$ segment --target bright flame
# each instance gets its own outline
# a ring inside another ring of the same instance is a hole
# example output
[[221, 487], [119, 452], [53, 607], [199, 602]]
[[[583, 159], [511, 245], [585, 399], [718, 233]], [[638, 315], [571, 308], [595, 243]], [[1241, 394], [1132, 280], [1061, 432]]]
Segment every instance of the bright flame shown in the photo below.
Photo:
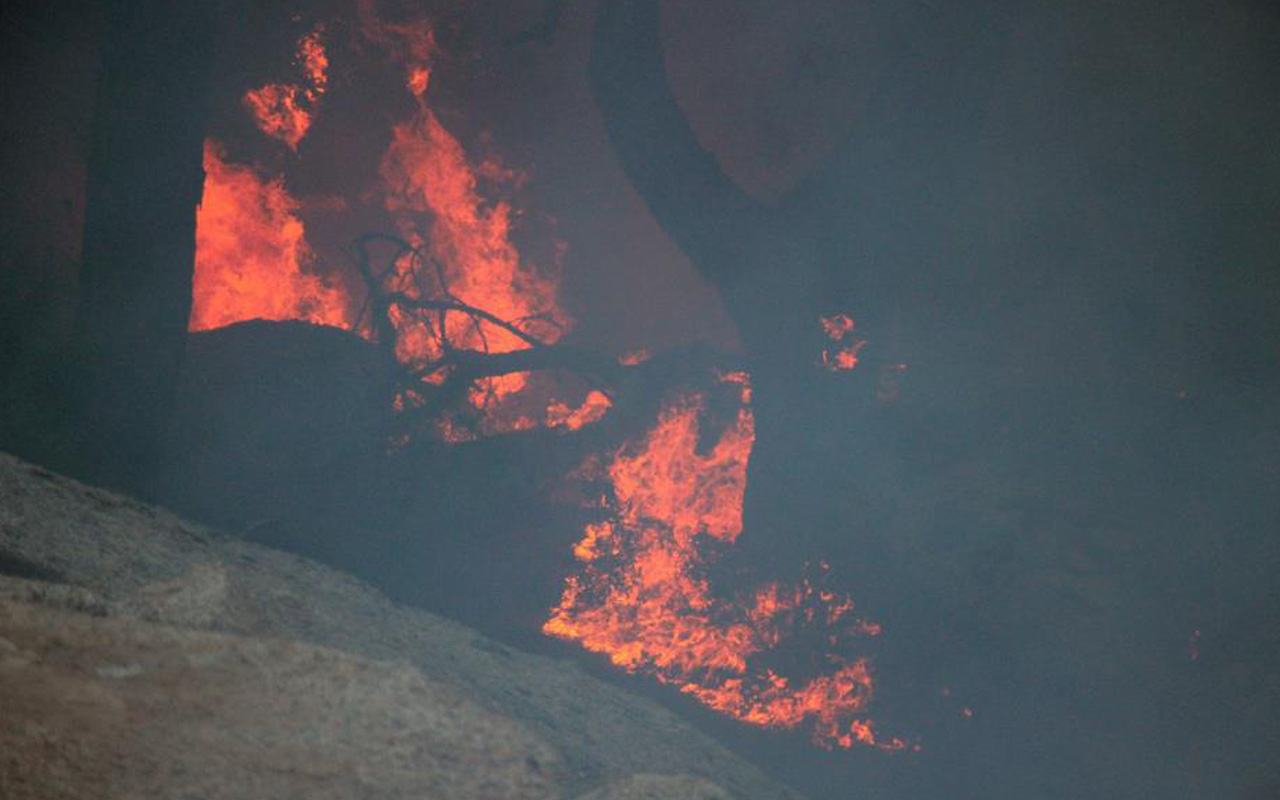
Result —
[[243, 102], [258, 126], [265, 134], [282, 141], [295, 150], [310, 128], [318, 105], [327, 88], [329, 61], [321, 39], [321, 30], [317, 29], [299, 40], [295, 60], [305, 79], [305, 85], [278, 83], [268, 84], [245, 94]]
[[585, 399], [582, 405], [575, 409], [558, 400], [554, 400], [548, 405], [546, 413], [548, 427], [562, 427], [570, 431], [574, 431], [600, 420], [611, 407], [612, 403], [608, 396], [598, 390], [592, 390]]
[[[418, 248], [425, 244], [431, 256], [441, 265], [446, 291], [456, 299], [506, 320], [516, 321], [549, 315], [563, 325], [564, 315], [556, 306], [556, 284], [522, 265], [518, 251], [510, 240], [512, 207], [504, 201], [488, 205], [477, 192], [477, 177], [457, 140], [446, 130], [425, 103], [416, 118], [393, 127], [391, 144], [382, 161], [381, 172], [387, 192], [385, 201], [406, 240]], [[449, 340], [457, 347], [505, 352], [529, 346], [515, 334], [486, 322], [477, 325], [465, 315], [453, 314], [449, 320]], [[438, 294], [441, 288], [433, 272], [424, 283]], [[558, 331], [553, 326], [541, 336], [545, 342], [558, 339]]]
[[856, 326], [855, 320], [846, 314], [838, 314], [819, 318], [824, 333], [832, 344], [823, 350], [822, 357], [823, 366], [830, 371], [847, 371], [857, 367], [859, 353], [867, 341], [853, 336], [853, 331]]
[[[555, 342], [570, 323], [568, 316], [557, 304], [557, 281], [524, 262], [511, 239], [513, 210], [508, 200], [491, 201], [480, 194], [481, 181], [509, 185], [521, 177], [492, 159], [472, 164], [459, 141], [445, 128], [425, 100], [431, 74], [430, 60], [437, 48], [430, 28], [425, 22], [385, 23], [368, 14], [367, 4], [362, 4], [364, 34], [405, 59], [406, 86], [418, 102], [414, 116], [392, 128], [392, 139], [380, 165], [384, 203], [406, 241], [425, 252], [426, 258], [405, 257], [398, 266], [396, 288], [415, 298], [452, 299], [486, 311], [521, 328], [535, 330], [541, 342]], [[529, 343], [508, 329], [455, 312], [445, 316], [444, 337], [451, 347], [500, 353], [525, 348]], [[445, 345], [438, 334], [439, 314], [399, 309], [393, 322], [399, 335], [398, 357], [407, 362], [424, 364], [442, 357]], [[528, 375], [514, 374], [485, 379], [472, 397], [472, 406], [492, 412], [528, 385]], [[529, 427], [524, 416], [510, 415], [500, 426], [490, 421], [489, 432]]]
[[[368, 0], [358, 5], [360, 32], [404, 69], [406, 87], [417, 103], [413, 116], [393, 126], [390, 144], [380, 163], [380, 201], [403, 237], [418, 251], [401, 259], [383, 287], [416, 300], [451, 301], [478, 308], [548, 344], [557, 340], [571, 322], [557, 302], [557, 277], [524, 261], [511, 239], [514, 209], [503, 193], [524, 177], [491, 159], [474, 162], [427, 104], [426, 95], [437, 48], [429, 21], [388, 22], [379, 18]], [[305, 319], [324, 324], [349, 325], [347, 309], [354, 307], [337, 287], [304, 272], [313, 259], [294, 203], [279, 180], [264, 180], [248, 168], [227, 164], [212, 142], [206, 151], [206, 189], [199, 224], [195, 302], [191, 330], [203, 330], [250, 318]], [[547, 424], [572, 430], [599, 418], [608, 409], [608, 398], [591, 396], [582, 409], [570, 409], [546, 396], [532, 397], [527, 373], [482, 379], [468, 398], [478, 423], [462, 419], [442, 421], [439, 433], [445, 440], [456, 441]], [[442, 357], [448, 348], [501, 353], [528, 347], [530, 342], [505, 327], [460, 311], [423, 310], [398, 302], [389, 311], [396, 338], [394, 349], [400, 362], [420, 368]], [[260, 129], [295, 149], [311, 126], [317, 106], [328, 86], [329, 63], [319, 27], [299, 41], [296, 58], [303, 82], [270, 84], [245, 94], [244, 103]], [[417, 403], [408, 395], [396, 399], [401, 409]], [[439, 383], [445, 375], [434, 372], [423, 383]]]
[[311, 90], [318, 96], [323, 94], [327, 87], [329, 60], [321, 39], [321, 29], [317, 29], [301, 39], [298, 46], [297, 59]]
[[[879, 628], [853, 616], [853, 604], [847, 597], [819, 589], [808, 581], [794, 588], [769, 583], [744, 602], [733, 603], [713, 595], [704, 574], [716, 541], [731, 545], [742, 531], [742, 507], [748, 459], [754, 439], [754, 419], [746, 403], [749, 387], [740, 382], [744, 406], [711, 450], [698, 452], [699, 418], [706, 404], [702, 395], [687, 395], [664, 408], [655, 427], [641, 440], [616, 451], [606, 469], [612, 488], [608, 519], [587, 526], [573, 553], [581, 569], [567, 578], [561, 599], [542, 628], [546, 634], [579, 642], [584, 648], [607, 655], [614, 664], [629, 671], [643, 671], [676, 686], [709, 707], [752, 725], [790, 728], [809, 723], [815, 741], [824, 746], [848, 748], [861, 744], [894, 751], [906, 746], [900, 739], [879, 740], [865, 714], [874, 687], [867, 660], [827, 655], [835, 671], [797, 682], [760, 663], [784, 642], [807, 631], [819, 630], [834, 651], [850, 636], [877, 635]], [[725, 379], [741, 382], [745, 376], [731, 375]]]
[[201, 331], [255, 318], [275, 320], [302, 319], [318, 324], [342, 326], [349, 324], [347, 297], [340, 287], [305, 271], [315, 259], [304, 238], [303, 224], [294, 213], [298, 206], [279, 178], [267, 181], [250, 168], [226, 162], [217, 143], [208, 140], [204, 152], [205, 186], [197, 214], [196, 249], [192, 311], [188, 330]]

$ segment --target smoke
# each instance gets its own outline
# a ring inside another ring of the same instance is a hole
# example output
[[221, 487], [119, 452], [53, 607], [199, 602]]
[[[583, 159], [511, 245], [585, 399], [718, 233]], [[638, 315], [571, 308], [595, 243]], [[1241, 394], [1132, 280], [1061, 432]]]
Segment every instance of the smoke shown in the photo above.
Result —
[[[826, 294], [857, 323], [857, 371], [888, 364], [892, 386], [875, 409], [851, 418], [850, 474], [833, 477], [800, 460], [788, 468], [833, 490], [832, 526], [810, 533], [837, 581], [885, 631], [875, 644], [876, 720], [887, 730], [908, 732], [924, 749], [875, 761], [824, 754], [802, 741], [702, 720], [722, 737], [815, 797], [998, 797], [1264, 796], [1277, 780], [1272, 756], [1278, 644], [1261, 620], [1275, 618], [1277, 422], [1280, 297], [1273, 230], [1280, 205], [1280, 157], [1269, 143], [1280, 119], [1273, 98], [1276, 19], [1258, 4], [1049, 2], [952, 5], [819, 3], [789, 15], [772, 4], [722, 1], [666, 8], [667, 57], [676, 90], [699, 135], [741, 183], [788, 214], [811, 219], [815, 246], [834, 264]], [[615, 165], [582, 75], [590, 13], [568, 7], [554, 45], [501, 46], [510, 31], [459, 17], [475, 59], [446, 60], [431, 76], [431, 91], [460, 141], [482, 140], [530, 172], [524, 206], [553, 218], [568, 247], [563, 292], [583, 341], [621, 350], [699, 339], [731, 344], [734, 336], [706, 285], [648, 217]], [[481, 544], [454, 542], [421, 558], [462, 567], [427, 571], [374, 554], [374, 543], [345, 546], [343, 558], [416, 598], [413, 582], [435, 582], [434, 598], [512, 573]], [[576, 526], [542, 540], [522, 524], [513, 549], [554, 590], [567, 572]], [[449, 483], [454, 519], [491, 534], [511, 522], [491, 498], [512, 488], [505, 481], [462, 492], [461, 478]], [[450, 600], [455, 613], [504, 624], [523, 573], [484, 597]], [[341, 109], [339, 85], [325, 99]]]
[[[875, 652], [877, 722], [921, 741], [920, 754], [823, 754], [804, 741], [700, 717], [701, 724], [815, 797], [1269, 797], [1277, 790], [1277, 520], [1280, 342], [1280, 155], [1275, 91], [1280, 20], [1272, 3], [1210, 0], [854, 4], [827, 0], [796, 7], [757, 0], [708, 0], [664, 8], [669, 71], [696, 131], [739, 182], [786, 213], [813, 221], [814, 242], [834, 266], [825, 293], [857, 323], [857, 366], [894, 365], [893, 388], [874, 409], [848, 421], [856, 446], [849, 475], [828, 476], [800, 461], [789, 466], [803, 478], [833, 486], [833, 526], [812, 533], [836, 580], [884, 630]], [[243, 486], [264, 536], [319, 552], [410, 600], [451, 598], [450, 610], [493, 624], [537, 629], [571, 569], [577, 522], [536, 508], [549, 482], [581, 460], [558, 439], [540, 439], [511, 456], [479, 445], [411, 485], [362, 469], [382, 420], [357, 418], [263, 354], [253, 373], [263, 395], [222, 409], [231, 424], [253, 419]], [[530, 171], [520, 206], [551, 220], [567, 246], [560, 298], [577, 323], [572, 340], [619, 352], [703, 340], [731, 347], [736, 337], [712, 291], [652, 221], [615, 164], [583, 75], [590, 4], [567, 4], [552, 42], [505, 46], [533, 14], [504, 16], [496, 3], [444, 9], [441, 65], [430, 75], [437, 122], [475, 153], [490, 147]], [[276, 81], [297, 82], [296, 43], [318, 20], [284, 24], [264, 5], [225, 50], [217, 139], [263, 142], [234, 149], [232, 161], [276, 176], [291, 159], [312, 160], [275, 211], [279, 229], [301, 219], [317, 252], [385, 222], [385, 207], [340, 221], [323, 198], [369, 192], [397, 124], [417, 113], [399, 70], [342, 71], [343, 29], [336, 27], [322, 110], [293, 150], [261, 135], [244, 113], [243, 92]], [[6, 175], [15, 178], [6, 216], [57, 240], [56, 264], [30, 230], [6, 226], [5, 273], [29, 276], [71, 261], [65, 195], [6, 149]], [[360, 342], [293, 327], [279, 349], [354, 384], [377, 368]], [[23, 162], [75, 166], [85, 114], [49, 105], [22, 123], [57, 130], [58, 158], [23, 140]], [[50, 86], [89, 98], [91, 58], [76, 77], [25, 66], [3, 123], [8, 131]], [[270, 519], [285, 449], [310, 446], [286, 523]], [[241, 507], [208, 489], [233, 470], [232, 455], [205, 474], [201, 509], [231, 515]], [[252, 327], [223, 332], [236, 353], [257, 353]], [[349, 481], [368, 508], [342, 508], [330, 488]], [[234, 449], [213, 425], [191, 441]], [[321, 453], [322, 432], [343, 431], [343, 449]], [[245, 363], [220, 364], [230, 391]], [[316, 426], [300, 418], [314, 400]]]

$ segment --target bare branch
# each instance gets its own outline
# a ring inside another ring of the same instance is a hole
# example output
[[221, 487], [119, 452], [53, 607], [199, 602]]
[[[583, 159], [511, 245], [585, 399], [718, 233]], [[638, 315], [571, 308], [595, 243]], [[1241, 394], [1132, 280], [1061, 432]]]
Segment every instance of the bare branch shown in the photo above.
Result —
[[[515, 321], [505, 320], [490, 312], [464, 302], [449, 292], [444, 265], [398, 237], [386, 234], [364, 234], [350, 248], [368, 292], [365, 308], [372, 314], [369, 323], [379, 338], [379, 345], [394, 356], [399, 331], [392, 319], [393, 306], [407, 313], [424, 312], [416, 317], [432, 328], [441, 345], [438, 357], [425, 363], [401, 364], [395, 392], [407, 401], [402, 420], [408, 429], [417, 430], [452, 413], [475, 414], [467, 401], [470, 390], [480, 385], [486, 393], [485, 409], [493, 397], [492, 378], [510, 374], [556, 370], [576, 373], [614, 400], [620, 386], [638, 387], [656, 379], [656, 385], [671, 385], [704, 378], [713, 368], [734, 369], [724, 356], [704, 348], [693, 347], [664, 354], [637, 364], [626, 364], [596, 351], [544, 341], [521, 328], [519, 323], [539, 322], [559, 327], [554, 319], [545, 314], [533, 314]], [[406, 255], [413, 260], [416, 293], [432, 291], [432, 287], [424, 286], [417, 270], [431, 264], [438, 287], [438, 296], [418, 298], [396, 285], [397, 266]], [[445, 326], [450, 311], [469, 316], [479, 336], [480, 349], [459, 347], [450, 341]], [[512, 334], [528, 347], [508, 352], [491, 352], [484, 328], [487, 323]], [[390, 246], [384, 267], [375, 269], [371, 246], [378, 243]]]
[[512, 324], [486, 311], [456, 300], [435, 300], [410, 297], [402, 292], [393, 292], [386, 295], [387, 299], [392, 303], [423, 310], [449, 310], [458, 311], [488, 322], [513, 334], [532, 347], [538, 348], [545, 347], [545, 343], [528, 334]]

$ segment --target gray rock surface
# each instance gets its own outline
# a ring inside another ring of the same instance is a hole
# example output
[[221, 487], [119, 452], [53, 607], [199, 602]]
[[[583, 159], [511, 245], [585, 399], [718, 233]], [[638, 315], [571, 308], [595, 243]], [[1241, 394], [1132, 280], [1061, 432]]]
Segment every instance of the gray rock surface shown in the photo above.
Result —
[[227, 538], [144, 504], [89, 488], [0, 453], [0, 732], [0, 796], [7, 799], [172, 797], [461, 798], [796, 798], [667, 711], [587, 676], [571, 664], [518, 652], [448, 620], [394, 604], [350, 577], [302, 559]]
[[0, 685], [5, 723], [0, 728], [0, 795], [11, 800], [50, 800], [87, 797], [316, 798], [556, 798], [564, 767], [556, 751], [515, 720], [487, 711], [447, 684], [433, 681], [408, 665], [374, 661], [302, 643], [178, 629], [126, 617], [103, 617], [16, 602], [0, 602], [0, 624], [17, 651], [0, 654]]
[[730, 800], [729, 796], [723, 789], [704, 779], [684, 775], [672, 776], [666, 775], [638, 774], [593, 791], [583, 796], [578, 800], [665, 800], [669, 798], [685, 798], [689, 800]]

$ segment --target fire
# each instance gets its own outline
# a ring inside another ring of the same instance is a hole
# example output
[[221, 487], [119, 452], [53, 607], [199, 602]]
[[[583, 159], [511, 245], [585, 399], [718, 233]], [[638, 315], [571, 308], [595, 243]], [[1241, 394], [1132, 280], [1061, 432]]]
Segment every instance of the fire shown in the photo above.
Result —
[[831, 343], [822, 353], [822, 363], [825, 368], [832, 371], [847, 371], [857, 367], [859, 353], [867, 341], [853, 336], [853, 331], [856, 326], [856, 321], [845, 313], [819, 318], [824, 333]]
[[[508, 202], [487, 203], [477, 191], [477, 175], [468, 162], [461, 146], [424, 103], [417, 117], [393, 127], [391, 144], [382, 161], [381, 172], [387, 192], [385, 202], [406, 240], [416, 247], [425, 247], [440, 269], [439, 275], [405, 259], [405, 288], [431, 296], [447, 295], [505, 320], [518, 321], [547, 317], [563, 326], [568, 319], [556, 306], [556, 284], [521, 263], [520, 255], [510, 239], [512, 209]], [[477, 323], [460, 313], [449, 317], [448, 337], [455, 347], [505, 352], [529, 346], [513, 333], [486, 322]], [[550, 325], [540, 338], [549, 343], [559, 337], [559, 329]], [[434, 359], [439, 352], [420, 353]]]
[[[380, 163], [384, 206], [391, 214], [403, 238], [426, 255], [408, 255], [398, 266], [397, 287], [411, 297], [456, 300], [537, 332], [540, 341], [551, 344], [560, 337], [571, 321], [557, 303], [557, 280], [524, 261], [511, 239], [514, 210], [509, 200], [483, 197], [479, 189], [483, 181], [503, 190], [523, 177], [491, 158], [473, 165], [461, 144], [443, 125], [425, 100], [436, 46], [430, 26], [423, 22], [391, 24], [373, 18], [365, 4], [363, 22], [366, 35], [404, 58], [406, 87], [417, 101], [413, 117], [393, 126], [391, 142]], [[441, 357], [446, 347], [501, 353], [528, 347], [528, 342], [510, 330], [459, 312], [443, 317], [400, 309], [394, 322], [401, 338], [398, 356], [408, 362], [427, 363]], [[472, 406], [489, 411], [528, 387], [528, 376], [520, 373], [485, 379], [472, 397]], [[506, 423], [496, 426], [508, 431], [532, 426], [523, 416], [509, 415]]]
[[647, 348], [642, 348], [635, 350], [626, 352], [618, 357], [618, 363], [623, 365], [632, 366], [646, 362], [651, 358], [651, 354]]
[[763, 662], [789, 640], [816, 629], [835, 651], [850, 637], [877, 634], [880, 628], [854, 616], [850, 598], [818, 588], [810, 580], [790, 588], [771, 582], [746, 600], [732, 602], [714, 595], [704, 574], [718, 545], [731, 545], [742, 531], [742, 506], [748, 460], [754, 440], [754, 423], [743, 375], [730, 375], [723, 379], [740, 382], [743, 405], [712, 449], [699, 452], [699, 419], [705, 407], [705, 396], [691, 393], [666, 406], [648, 436], [615, 452], [605, 471], [612, 488], [607, 519], [587, 526], [574, 551], [580, 570], [567, 578], [561, 599], [542, 628], [544, 632], [603, 654], [623, 670], [648, 672], [715, 710], [753, 725], [788, 728], [809, 724], [814, 740], [825, 747], [871, 746], [892, 751], [906, 747], [900, 739], [880, 740], [866, 714], [874, 684], [867, 660], [830, 654], [825, 657], [834, 670], [805, 680], [791, 680]]
[[[600, 653], [625, 670], [648, 672], [707, 706], [751, 725], [786, 728], [808, 727], [815, 741], [827, 747], [902, 749], [901, 739], [880, 739], [866, 714], [874, 689], [868, 660], [840, 654], [851, 637], [878, 635], [879, 627], [856, 616], [851, 600], [808, 579], [795, 586], [770, 583], [733, 601], [712, 593], [707, 574], [717, 551], [734, 544], [742, 530], [742, 503], [754, 433], [748, 376], [734, 372], [719, 379], [737, 387], [741, 407], [710, 449], [699, 447], [700, 421], [708, 405], [703, 394], [689, 393], [666, 406], [648, 436], [615, 452], [604, 469], [611, 487], [607, 518], [586, 527], [573, 552], [581, 567], [571, 576], [542, 630]], [[511, 237], [518, 214], [509, 195], [524, 177], [493, 158], [474, 159], [427, 102], [437, 44], [426, 20], [388, 23], [374, 15], [371, 0], [360, 0], [360, 33], [403, 67], [404, 85], [414, 101], [412, 115], [394, 124], [370, 201], [379, 204], [412, 250], [397, 261], [384, 286], [399, 294], [389, 309], [396, 356], [405, 364], [424, 368], [458, 349], [502, 354], [530, 346], [529, 336], [551, 345], [572, 323], [559, 304], [556, 264], [533, 265], [523, 258]], [[229, 163], [212, 140], [205, 147], [206, 184], [197, 222], [197, 259], [190, 330], [204, 330], [251, 318], [307, 320], [352, 328], [354, 303], [339, 286], [308, 271], [316, 259], [282, 178], [266, 179], [249, 167]], [[537, 377], [519, 373], [479, 380], [467, 398], [478, 424], [462, 415], [434, 419], [437, 435], [450, 442], [543, 425], [574, 431], [601, 418], [612, 405], [607, 394], [591, 390], [578, 408], [533, 390]], [[244, 104], [261, 130], [295, 149], [307, 134], [327, 87], [329, 61], [318, 29], [299, 41], [297, 55], [303, 83], [266, 85], [245, 95]], [[863, 341], [853, 337], [853, 319], [842, 314], [820, 320], [830, 342], [821, 359], [829, 370], [853, 369]], [[823, 672], [798, 676], [778, 665], [787, 644], [816, 637], [825, 645]], [[425, 384], [446, 380], [443, 370], [424, 376], [423, 394], [410, 388], [394, 398], [398, 411], [424, 407]], [[452, 302], [485, 312], [417, 308], [407, 300]], [[623, 365], [641, 364], [650, 354], [642, 350], [619, 358]]]
[[[204, 156], [205, 182], [197, 219], [197, 246], [190, 331], [206, 330], [253, 318], [276, 320], [300, 319], [324, 325], [350, 326], [349, 299], [340, 284], [303, 271], [317, 260], [306, 240], [303, 222], [294, 214], [300, 205], [289, 195], [282, 178], [264, 179], [249, 167], [228, 163], [216, 141], [206, 140]], [[316, 108], [327, 87], [329, 63], [319, 28], [299, 39], [295, 58], [307, 85], [274, 83], [246, 93], [242, 101], [260, 130], [295, 150], [311, 125]]]
[[[512, 239], [512, 206], [506, 201], [490, 202], [479, 193], [480, 177], [505, 178], [513, 175], [494, 160], [472, 166], [459, 142], [444, 127], [423, 98], [429, 73], [424, 65], [411, 65], [407, 81], [417, 100], [417, 114], [392, 128], [392, 141], [380, 164], [385, 203], [405, 239], [416, 247], [425, 246], [443, 274], [413, 275], [415, 288], [425, 284], [430, 293], [447, 295], [506, 320], [551, 319], [562, 327], [568, 320], [556, 303], [557, 284], [523, 263]], [[453, 315], [447, 334], [454, 346], [503, 352], [528, 346], [514, 334], [487, 323], [478, 324], [464, 315]], [[540, 337], [548, 343], [558, 338], [559, 327], [549, 325]], [[523, 379], [512, 379], [517, 389]]]
[[592, 390], [585, 399], [582, 405], [575, 409], [558, 400], [554, 400], [548, 405], [546, 413], [547, 425], [551, 427], [561, 427], [573, 431], [600, 420], [612, 406], [609, 397], [599, 390]]
[[[413, 115], [393, 125], [389, 145], [380, 162], [378, 187], [366, 199], [382, 207], [399, 233], [415, 250], [399, 260], [383, 287], [413, 300], [449, 301], [482, 310], [510, 327], [461, 311], [422, 310], [409, 303], [393, 303], [389, 311], [396, 356], [404, 364], [422, 368], [454, 349], [502, 353], [530, 346], [512, 327], [550, 345], [570, 326], [570, 318], [558, 305], [558, 263], [535, 266], [523, 258], [511, 238], [517, 212], [507, 195], [524, 177], [493, 158], [473, 160], [428, 104], [426, 97], [437, 47], [430, 21], [387, 22], [377, 16], [370, 0], [358, 4], [360, 34], [387, 54], [403, 71], [406, 88], [415, 101]], [[305, 272], [315, 258], [282, 180], [265, 180], [248, 168], [227, 163], [212, 141], [206, 149], [206, 188], [199, 223], [192, 330], [203, 330], [250, 318], [303, 319], [325, 324], [351, 326], [349, 310], [358, 307], [340, 288]], [[455, 441], [546, 424], [572, 429], [599, 418], [608, 407], [608, 398], [592, 396], [581, 409], [570, 409], [547, 396], [529, 399], [530, 379], [526, 373], [483, 378], [467, 398], [480, 422], [451, 420], [438, 427], [443, 439]], [[328, 85], [329, 60], [322, 38], [322, 27], [299, 39], [296, 56], [302, 83], [272, 83], [247, 93], [242, 100], [260, 130], [295, 149], [309, 129]], [[414, 396], [396, 398], [402, 408], [415, 403]], [[445, 376], [435, 373], [424, 380], [439, 382]]]
[[255, 318], [275, 320], [300, 319], [319, 324], [344, 326], [349, 324], [347, 296], [341, 287], [307, 271], [315, 259], [305, 240], [303, 224], [295, 215], [298, 205], [278, 178], [267, 181], [250, 168], [226, 162], [216, 141], [208, 140], [204, 152], [205, 185], [197, 216], [197, 245], [190, 330], [201, 331]]
[[327, 88], [329, 60], [321, 39], [321, 30], [317, 29], [299, 40], [295, 59], [306, 82], [305, 86], [296, 84], [272, 83], [246, 93], [243, 102], [259, 128], [267, 135], [282, 141], [295, 150], [311, 126], [316, 109]]

